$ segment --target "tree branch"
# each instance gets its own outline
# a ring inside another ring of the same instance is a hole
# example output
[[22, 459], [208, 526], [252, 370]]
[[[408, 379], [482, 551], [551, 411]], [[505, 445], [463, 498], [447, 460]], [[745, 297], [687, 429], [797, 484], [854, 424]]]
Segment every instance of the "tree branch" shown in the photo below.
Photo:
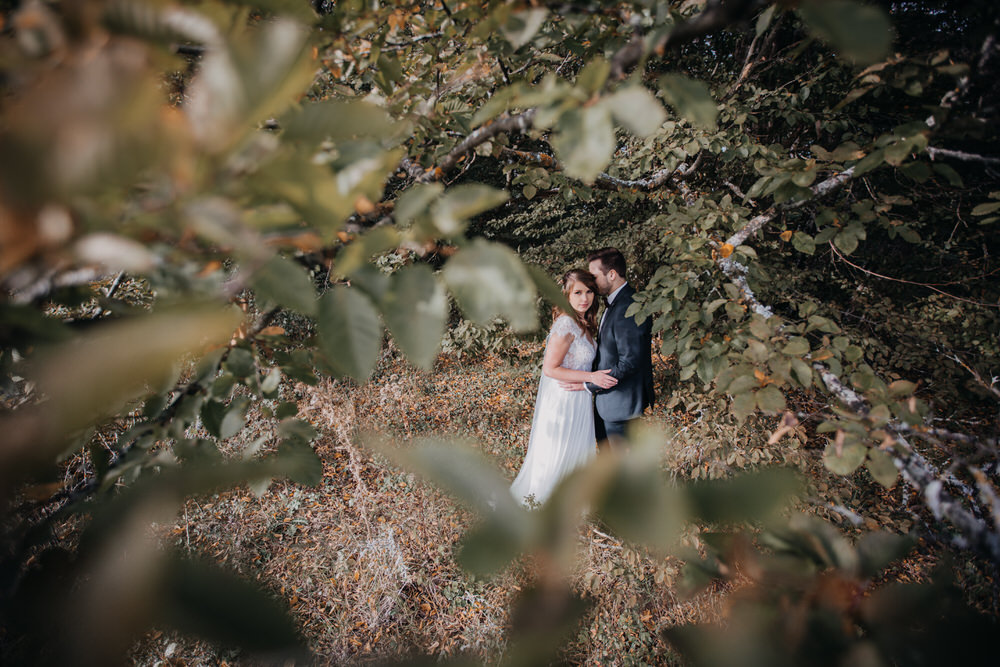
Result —
[[[946, 519], [959, 529], [959, 535], [953, 537], [953, 543], [960, 547], [977, 550], [988, 555], [996, 562], [1000, 562], [1000, 535], [985, 522], [966, 509], [960, 501], [947, 493], [940, 473], [906, 441], [900, 424], [891, 424], [885, 428], [896, 441], [890, 453], [897, 468], [904, 479], [920, 494], [936, 519]], [[869, 413], [869, 407], [864, 398], [842, 383], [838, 377], [819, 362], [812, 365], [820, 375], [828, 390], [847, 407], [863, 417]], [[948, 481], [970, 498], [975, 497], [972, 488], [951, 475], [947, 475]]]
[[520, 114], [503, 117], [478, 128], [453, 148], [442, 160], [438, 166], [423, 170], [411, 160], [404, 158], [400, 166], [413, 178], [418, 182], [425, 183], [439, 180], [452, 169], [456, 166], [460, 159], [478, 146], [503, 133], [515, 131], [524, 132], [532, 127], [536, 109], [530, 109]]
[[57, 289], [68, 287], [76, 287], [90, 284], [109, 275], [106, 271], [98, 267], [83, 267], [63, 271], [51, 270], [41, 275], [33, 270], [23, 270], [10, 277], [5, 283], [4, 287], [12, 292], [11, 299], [13, 303], [22, 305], [41, 302]]
[[[908, 427], [897, 422], [886, 427], [896, 441], [889, 453], [902, 476], [920, 495], [937, 520], [947, 519], [960, 533], [952, 538], [957, 546], [974, 549], [987, 555], [996, 562], [1000, 562], [1000, 533], [964, 507], [961, 501], [947, 493], [941, 474], [908, 443], [903, 435]], [[861, 417], [869, 415], [870, 409], [864, 398], [842, 383], [830, 369], [818, 362], [813, 365], [830, 393], [842, 404]], [[771, 316], [771, 309], [759, 301], [746, 282], [746, 267], [733, 260], [731, 255], [725, 258], [719, 257], [717, 263], [723, 272], [737, 285], [749, 306], [756, 312], [766, 317]], [[754, 218], [725, 242], [735, 247], [743, 243], [770, 222], [777, 213], [773, 208]], [[816, 185], [811, 190], [815, 196], [829, 195], [851, 180], [854, 171], [852, 167]], [[975, 498], [972, 489], [952, 475], [947, 475], [947, 481], [962, 491], [966, 498]], [[782, 208], [794, 208], [803, 202], [795, 202]]]
[[[595, 179], [594, 186], [601, 189], [610, 190], [633, 190], [652, 191], [664, 186], [671, 180], [682, 180], [688, 178], [694, 174], [700, 166], [704, 152], [700, 152], [694, 163], [689, 166], [683, 163], [672, 169], [662, 169], [640, 179], [621, 179], [613, 177], [603, 172]], [[521, 162], [534, 163], [553, 170], [562, 170], [562, 165], [554, 156], [540, 152], [521, 151], [504, 147], [501, 154], [516, 159]]]
[[977, 162], [992, 165], [1000, 165], [1000, 158], [979, 155], [956, 150], [931, 147], [927, 147], [925, 150], [932, 160], [936, 160], [939, 156], [945, 158], [951, 158], [967, 162]]
[[[706, 5], [705, 9], [692, 19], [678, 24], [666, 35], [657, 40], [650, 50], [659, 54], [682, 45], [697, 38], [723, 28], [747, 17], [753, 12], [767, 4], [761, 0], [710, 0]], [[616, 80], [624, 78], [630, 68], [636, 65], [647, 54], [644, 36], [637, 31], [629, 41], [611, 57], [611, 77]]]

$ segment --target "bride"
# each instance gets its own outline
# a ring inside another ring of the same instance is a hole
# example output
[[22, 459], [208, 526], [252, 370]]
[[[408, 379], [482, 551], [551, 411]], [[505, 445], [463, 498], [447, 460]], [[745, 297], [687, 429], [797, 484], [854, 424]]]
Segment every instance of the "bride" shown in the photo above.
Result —
[[594, 276], [587, 271], [575, 269], [566, 273], [561, 280], [562, 290], [572, 308], [570, 313], [555, 308], [555, 318], [546, 343], [542, 371], [526, 457], [519, 473], [511, 486], [511, 494], [522, 504], [528, 505], [530, 500], [539, 504], [544, 503], [560, 480], [576, 468], [588, 462], [596, 453], [596, 442], [591, 395], [586, 391], [573, 391], [560, 388], [559, 382], [572, 384], [590, 382], [602, 388], [609, 388], [618, 383], [608, 370], [590, 371], [596, 352], [595, 335], [597, 331], [597, 286]]

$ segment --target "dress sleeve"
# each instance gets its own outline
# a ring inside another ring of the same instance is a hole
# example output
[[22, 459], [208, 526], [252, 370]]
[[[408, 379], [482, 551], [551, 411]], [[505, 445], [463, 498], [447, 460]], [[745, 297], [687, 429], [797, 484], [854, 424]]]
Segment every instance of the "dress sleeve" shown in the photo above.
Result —
[[563, 336], [567, 334], [572, 334], [575, 338], [579, 336], [581, 332], [579, 325], [566, 315], [560, 315], [553, 323], [550, 333], [550, 338], [552, 335]]

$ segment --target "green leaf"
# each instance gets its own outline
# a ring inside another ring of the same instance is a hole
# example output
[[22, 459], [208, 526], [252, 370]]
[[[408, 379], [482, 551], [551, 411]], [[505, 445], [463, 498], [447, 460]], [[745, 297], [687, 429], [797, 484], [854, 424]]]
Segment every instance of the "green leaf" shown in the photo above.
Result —
[[854, 472], [865, 460], [868, 448], [862, 444], [857, 442], [843, 444], [841, 455], [837, 454], [835, 443], [829, 443], [824, 452], [824, 463], [829, 470], [840, 475], [848, 475]]
[[505, 523], [496, 519], [494, 515], [487, 515], [484, 521], [464, 534], [460, 540], [456, 560], [467, 571], [480, 576], [492, 575], [506, 566], [524, 551], [528, 537], [519, 531], [512, 532]]
[[797, 358], [793, 358], [791, 361], [791, 367], [795, 377], [804, 389], [812, 386], [812, 370], [808, 364]]
[[874, 6], [863, 4], [854, 0], [803, 0], [798, 11], [810, 29], [816, 36], [832, 45], [840, 56], [860, 64], [871, 64], [883, 58], [889, 53], [891, 42], [891, 25], [884, 11]]
[[753, 414], [756, 408], [756, 402], [755, 395], [750, 392], [746, 392], [733, 395], [732, 400], [732, 411], [737, 420], [741, 422], [747, 417]]
[[885, 452], [877, 448], [870, 448], [868, 452], [868, 459], [866, 462], [866, 467], [874, 479], [885, 488], [891, 488], [897, 481], [898, 471], [891, 457]]
[[300, 108], [286, 114], [279, 121], [283, 140], [317, 143], [327, 139], [337, 142], [364, 137], [385, 138], [397, 131], [398, 126], [384, 109], [369, 102], [358, 99], [330, 99], [306, 104]]
[[809, 353], [810, 347], [808, 340], [800, 336], [791, 337], [783, 349], [783, 353], [790, 356], [796, 356], [800, 357]]
[[640, 85], [634, 85], [620, 89], [601, 102], [608, 105], [615, 120], [634, 134], [641, 137], [645, 137], [654, 134], [666, 119], [666, 114], [661, 104], [650, 91]]
[[507, 201], [509, 193], [483, 184], [465, 184], [456, 186], [448, 190], [445, 195], [432, 205], [431, 211], [434, 222], [441, 235], [448, 238], [458, 236], [464, 231], [466, 221], [474, 216], [491, 209]]
[[237, 378], [244, 379], [256, 374], [256, 365], [253, 353], [246, 349], [241, 347], [234, 347], [230, 351], [222, 365], [223, 368], [228, 371]]
[[808, 324], [806, 331], [811, 331], [815, 329], [828, 333], [840, 333], [840, 327], [834, 322], [828, 318], [817, 315], [810, 315], [807, 320]]
[[395, 248], [400, 244], [401, 238], [398, 230], [390, 226], [381, 226], [370, 230], [344, 247], [337, 256], [335, 266], [338, 273], [343, 276], [353, 278], [369, 266], [369, 260], [374, 256]]
[[771, 5], [760, 14], [755, 25], [755, 35], [758, 37], [769, 27], [778, 5]]
[[775, 413], [784, 410], [786, 406], [784, 395], [778, 388], [771, 384], [756, 392], [755, 397], [756, 406], [762, 411]]
[[249, 406], [249, 398], [245, 396], [237, 396], [232, 400], [225, 413], [219, 425], [219, 429], [218, 436], [220, 440], [225, 440], [237, 434], [244, 427], [246, 413]]
[[377, 312], [369, 299], [358, 290], [344, 286], [334, 286], [320, 300], [317, 326], [319, 335], [319, 347], [338, 376], [349, 376], [364, 382], [374, 368], [381, 345], [382, 332]]
[[687, 487], [686, 492], [692, 517], [711, 524], [754, 522], [765, 522], [770, 519], [777, 518], [784, 509], [802, 490], [801, 479], [792, 469], [772, 467], [751, 473], [741, 473], [730, 479], [698, 482]]
[[404, 76], [400, 62], [396, 57], [380, 53], [376, 61], [376, 73], [374, 79], [376, 83], [386, 95], [391, 95], [394, 91], [394, 86], [403, 80]]
[[510, 44], [514, 51], [525, 45], [533, 38], [544, 23], [548, 15], [548, 10], [543, 7], [512, 13], [505, 24], [500, 27], [501, 31]]
[[603, 86], [610, 72], [610, 63], [606, 60], [602, 58], [596, 58], [587, 64], [580, 72], [577, 78], [576, 87], [584, 92], [584, 94], [588, 97], [598, 92]]
[[485, 326], [498, 316], [506, 318], [515, 331], [529, 331], [537, 327], [538, 320], [535, 302], [537, 293], [531, 276], [518, 256], [506, 246], [477, 239], [466, 248], [459, 252], [449, 260], [444, 269], [444, 278], [450, 289], [455, 295], [464, 312], [477, 324]]
[[923, 162], [911, 162], [901, 167], [900, 171], [913, 180], [918, 183], [924, 183], [931, 177], [932, 172], [929, 166]]
[[288, 440], [280, 444], [277, 452], [278, 470], [292, 481], [298, 484], [309, 486], [318, 486], [322, 480], [323, 470], [322, 462], [312, 447], [297, 440]]
[[770, 356], [770, 349], [763, 343], [755, 339], [747, 339], [747, 347], [743, 355], [751, 362], [760, 364], [766, 362]]
[[600, 105], [569, 110], [561, 117], [557, 132], [552, 140], [555, 151], [567, 175], [590, 185], [604, 169], [611, 159], [615, 149], [614, 127], [608, 107]]
[[662, 77], [659, 81], [661, 91], [666, 101], [674, 108], [676, 112], [696, 125], [710, 129], [715, 129], [718, 112], [716, 103], [712, 97], [708, 85], [701, 81], [677, 74], [669, 74]]
[[961, 188], [964, 187], [964, 183], [961, 177], [956, 170], [949, 165], [942, 163], [935, 163], [933, 166], [933, 170], [944, 177], [950, 185]]
[[236, 377], [230, 373], [226, 372], [217, 377], [209, 386], [207, 394], [208, 397], [219, 399], [223, 401], [228, 399], [237, 382]]
[[309, 316], [315, 315], [317, 300], [312, 278], [302, 265], [289, 259], [275, 255], [266, 262], [253, 276], [252, 285], [262, 305], [270, 302]]
[[161, 621], [184, 632], [191, 632], [228, 645], [237, 645], [248, 650], [277, 655], [278, 650], [304, 653], [304, 643], [285, 605], [276, 601], [272, 593], [212, 563], [175, 557], [168, 560], [158, 599], [162, 600]]
[[220, 438], [221, 424], [226, 412], [226, 405], [219, 401], [209, 400], [202, 403], [200, 415], [205, 429], [212, 435]]
[[427, 212], [432, 202], [438, 198], [444, 191], [444, 185], [440, 183], [419, 183], [413, 185], [404, 191], [397, 199], [394, 210], [394, 217], [398, 225], [405, 225]]
[[896, 398], [911, 395], [916, 389], [916, 384], [912, 382], [903, 380], [898, 380], [889, 384], [888, 389], [889, 395]]
[[976, 206], [972, 211], [972, 215], [977, 216], [983, 216], [988, 215], [996, 211], [1000, 210], [1000, 202], [986, 202]]
[[319, 435], [317, 430], [310, 423], [300, 419], [285, 419], [278, 425], [278, 435], [282, 440], [290, 442], [294, 441], [303, 444], [308, 444]]
[[761, 315], [756, 315], [751, 318], [749, 327], [752, 334], [757, 338], [763, 341], [768, 340], [772, 334], [772, 328]]
[[295, 483], [311, 486], [316, 486], [322, 481], [323, 471], [323, 464], [309, 443], [318, 436], [317, 432], [309, 423], [299, 419], [285, 419], [278, 425], [278, 436], [282, 440], [277, 452], [277, 472], [286, 476]]
[[565, 312], [571, 312], [571, 307], [561, 289], [546, 271], [540, 266], [533, 264], [524, 264], [535, 285], [541, 297], [546, 300], [553, 306], [561, 309]]
[[279, 388], [282, 375], [279, 368], [275, 367], [269, 371], [260, 384], [260, 389], [263, 396], [267, 398], [273, 398], [277, 397], [277, 392]]
[[810, 235], [796, 231], [793, 235], [791, 241], [794, 248], [798, 251], [810, 255], [814, 254], [816, 247], [816, 242]]
[[834, 238], [833, 242], [845, 255], [849, 255], [855, 251], [859, 244], [858, 236], [849, 228], [840, 231]]
[[[665, 440], [663, 432], [654, 427], [629, 429], [630, 452], [628, 456], [599, 457], [559, 487], [546, 508], [552, 517], [573, 516], [581, 506], [593, 507], [596, 515], [616, 534], [627, 540], [661, 549], [673, 546], [683, 525], [683, 501], [676, 487], [669, 484], [658, 463]], [[576, 502], [567, 502], [569, 496], [575, 496]], [[576, 547], [571, 541], [568, 548], [575, 551]]]
[[884, 157], [884, 149], [879, 148], [871, 152], [856, 163], [853, 175], [856, 178], [866, 173], [879, 166], [885, 161]]
[[907, 225], [901, 225], [894, 228], [897, 234], [904, 240], [910, 243], [919, 243], [921, 240], [920, 234]]
[[278, 419], [283, 419], [295, 416], [298, 412], [298, 407], [295, 402], [287, 401], [279, 403], [274, 412], [274, 416]]
[[751, 391], [759, 386], [759, 382], [752, 372], [749, 368], [744, 367], [748, 373], [735, 376], [729, 384], [726, 391], [735, 397], [736, 395]]
[[387, 325], [397, 343], [408, 359], [421, 368], [429, 370], [436, 357], [448, 315], [448, 304], [446, 292], [434, 276], [432, 269], [424, 263], [405, 267], [393, 274], [389, 288], [382, 301], [381, 308]]
[[227, 42], [218, 48], [208, 48], [200, 60], [198, 71], [187, 88], [185, 109], [195, 136], [206, 150], [220, 153], [232, 146], [249, 133], [255, 131], [259, 120], [284, 112], [308, 86], [314, 77], [316, 66], [312, 59], [308, 30], [302, 25], [286, 18], [258, 23], [240, 32], [236, 29]]
[[859, 559], [859, 575], [863, 578], [875, 578], [888, 566], [892, 563], [907, 555], [915, 545], [914, 539], [908, 536], [878, 531], [866, 535], [858, 542], [856, 549]]

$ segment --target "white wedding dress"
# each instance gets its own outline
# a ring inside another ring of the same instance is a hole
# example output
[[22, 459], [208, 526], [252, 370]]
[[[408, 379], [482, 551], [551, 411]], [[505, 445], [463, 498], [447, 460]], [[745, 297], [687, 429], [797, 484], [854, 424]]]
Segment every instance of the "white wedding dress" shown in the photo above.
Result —
[[[543, 374], [539, 386], [526, 456], [521, 469], [511, 487], [511, 492], [515, 499], [526, 505], [529, 497], [539, 504], [544, 503], [560, 481], [576, 468], [585, 464], [596, 455], [596, 444], [593, 409], [591, 395], [586, 391], [568, 391], [560, 388], [558, 381]], [[574, 338], [561, 364], [567, 369], [590, 371], [596, 352], [596, 344], [588, 339], [580, 326], [569, 316], [561, 315], [554, 322], [548, 338], [547, 345], [554, 337], [572, 333]]]

